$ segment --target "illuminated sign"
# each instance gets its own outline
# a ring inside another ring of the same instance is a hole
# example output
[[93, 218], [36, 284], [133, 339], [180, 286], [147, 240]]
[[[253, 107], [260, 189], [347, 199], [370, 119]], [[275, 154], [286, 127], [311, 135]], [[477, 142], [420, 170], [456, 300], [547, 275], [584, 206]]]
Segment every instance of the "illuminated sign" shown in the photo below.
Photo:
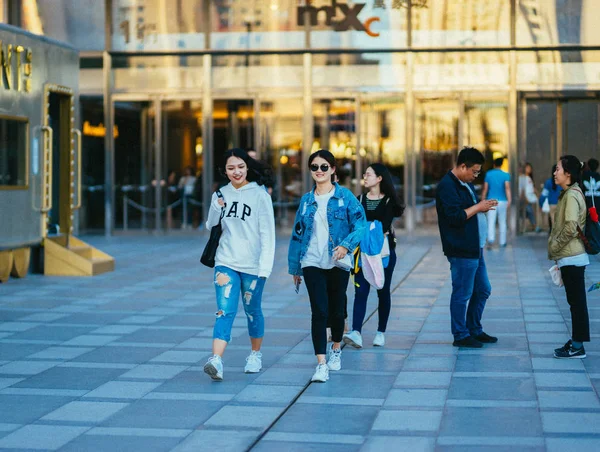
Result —
[[[101, 123], [96, 126], [90, 124], [89, 121], [84, 121], [83, 128], [83, 134], [87, 136], [98, 137], [104, 137], [106, 133], [106, 127]], [[115, 139], [119, 136], [118, 126], [115, 125], [113, 129], [113, 135]]]
[[0, 40], [0, 84], [4, 89], [28, 92], [32, 91], [31, 90], [32, 60], [32, 50], [19, 45], [5, 44]]
[[[303, 6], [299, 6], [297, 12], [297, 26], [305, 26], [305, 12], [309, 17], [309, 22], [311, 26], [315, 26], [319, 23], [318, 19], [319, 13], [324, 12], [326, 17], [325, 24], [332, 27], [334, 31], [339, 32], [347, 31], [352, 29], [364, 32], [370, 36], [374, 37], [378, 37], [379, 33], [372, 31], [371, 26], [373, 22], [379, 22], [381, 18], [375, 17], [370, 17], [363, 22], [357, 17], [367, 4], [363, 3], [354, 3], [350, 5], [346, 3], [340, 3], [335, 0], [332, 0], [331, 6], [316, 7], [311, 5]], [[339, 20], [335, 20], [338, 16], [339, 11], [343, 16]]]

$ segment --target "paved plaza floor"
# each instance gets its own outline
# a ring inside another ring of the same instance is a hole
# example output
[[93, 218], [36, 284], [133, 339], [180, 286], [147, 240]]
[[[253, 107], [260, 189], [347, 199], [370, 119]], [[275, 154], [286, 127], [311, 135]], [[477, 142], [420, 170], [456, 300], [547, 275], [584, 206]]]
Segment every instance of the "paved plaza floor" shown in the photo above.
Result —
[[[600, 290], [589, 295], [592, 340], [585, 360], [555, 360], [551, 352], [569, 338], [570, 320], [564, 290], [551, 285], [543, 235], [519, 237], [508, 248], [485, 252], [493, 291], [484, 315], [484, 330], [499, 337], [499, 342], [474, 351], [453, 348], [449, 320], [450, 271], [436, 235], [400, 236], [392, 299], [392, 308], [384, 349], [371, 346], [377, 323], [376, 296], [371, 295], [364, 330], [364, 349], [343, 348], [342, 371], [332, 373], [328, 384], [309, 383], [315, 364], [310, 337], [310, 309], [305, 288], [297, 295], [287, 271], [287, 236], [280, 235], [274, 273], [266, 284], [263, 305], [266, 321], [262, 373], [242, 373], [249, 347], [245, 318], [242, 308], [234, 324], [233, 339], [226, 353], [224, 382], [212, 382], [201, 370], [210, 353], [215, 304], [212, 271], [197, 262], [206, 236], [133, 236], [108, 239], [88, 236], [88, 240], [116, 258], [117, 271], [91, 278], [44, 277], [36, 274], [0, 285], [0, 450], [119, 451], [311, 451], [600, 451], [600, 345]], [[588, 284], [600, 280], [600, 265], [596, 259], [587, 272]], [[353, 293], [350, 285], [348, 303], [352, 313]]]

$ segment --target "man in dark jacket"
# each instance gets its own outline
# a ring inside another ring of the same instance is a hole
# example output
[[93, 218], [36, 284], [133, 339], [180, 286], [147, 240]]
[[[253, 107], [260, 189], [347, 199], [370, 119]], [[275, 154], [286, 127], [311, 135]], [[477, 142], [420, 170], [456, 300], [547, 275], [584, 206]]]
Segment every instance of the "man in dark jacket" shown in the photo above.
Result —
[[450, 302], [451, 322], [451, 330], [454, 337], [453, 345], [458, 347], [481, 348], [483, 343], [496, 343], [498, 338], [487, 335], [481, 325], [481, 318], [487, 300], [491, 293], [491, 288], [483, 255], [483, 251], [487, 236], [487, 226], [485, 213], [495, 208], [498, 202], [492, 199], [477, 202], [472, 183], [480, 173], [485, 158], [476, 148], [465, 147], [459, 153], [455, 167], [442, 178], [436, 189], [436, 207], [443, 250], [450, 264], [453, 289]]

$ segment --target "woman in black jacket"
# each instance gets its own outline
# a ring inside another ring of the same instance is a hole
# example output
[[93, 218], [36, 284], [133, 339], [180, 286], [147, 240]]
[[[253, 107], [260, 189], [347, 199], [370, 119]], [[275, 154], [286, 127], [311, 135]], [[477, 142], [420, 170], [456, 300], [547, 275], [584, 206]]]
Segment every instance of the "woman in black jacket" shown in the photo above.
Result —
[[[385, 282], [383, 288], [378, 290], [379, 305], [378, 309], [379, 317], [378, 330], [373, 342], [374, 346], [383, 346], [385, 342], [384, 334], [386, 329], [391, 307], [391, 296], [390, 289], [391, 281], [396, 262], [396, 256], [395, 249], [396, 243], [394, 231], [392, 224], [394, 218], [401, 216], [404, 210], [404, 206], [396, 193], [391, 176], [387, 168], [382, 163], [374, 163], [368, 167], [363, 176], [364, 180], [364, 185], [368, 192], [359, 198], [366, 213], [367, 221], [381, 221], [385, 237], [389, 242], [390, 253], [388, 265], [385, 269]], [[344, 342], [357, 348], [362, 348], [362, 339], [361, 332], [366, 310], [367, 299], [370, 291], [370, 284], [366, 281], [361, 268], [355, 277], [355, 298], [353, 310], [353, 320], [352, 331], [344, 335]]]

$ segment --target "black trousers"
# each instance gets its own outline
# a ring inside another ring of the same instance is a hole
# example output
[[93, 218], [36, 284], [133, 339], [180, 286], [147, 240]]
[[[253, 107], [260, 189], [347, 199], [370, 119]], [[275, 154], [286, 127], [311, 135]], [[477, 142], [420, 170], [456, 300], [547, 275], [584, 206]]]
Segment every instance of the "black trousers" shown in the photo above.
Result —
[[315, 355], [326, 354], [327, 341], [326, 330], [329, 323], [332, 333], [333, 342], [341, 342], [343, 336], [346, 295], [346, 291], [349, 279], [349, 272], [343, 270], [336, 267], [327, 270], [315, 267], [304, 267], [303, 271], [304, 279], [310, 299], [312, 316], [311, 321], [311, 333]]
[[563, 266], [560, 270], [566, 293], [567, 300], [570, 306], [570, 310], [572, 319], [572, 340], [579, 342], [590, 342], [589, 322], [584, 275], [585, 273], [585, 266], [578, 267], [576, 266]]

